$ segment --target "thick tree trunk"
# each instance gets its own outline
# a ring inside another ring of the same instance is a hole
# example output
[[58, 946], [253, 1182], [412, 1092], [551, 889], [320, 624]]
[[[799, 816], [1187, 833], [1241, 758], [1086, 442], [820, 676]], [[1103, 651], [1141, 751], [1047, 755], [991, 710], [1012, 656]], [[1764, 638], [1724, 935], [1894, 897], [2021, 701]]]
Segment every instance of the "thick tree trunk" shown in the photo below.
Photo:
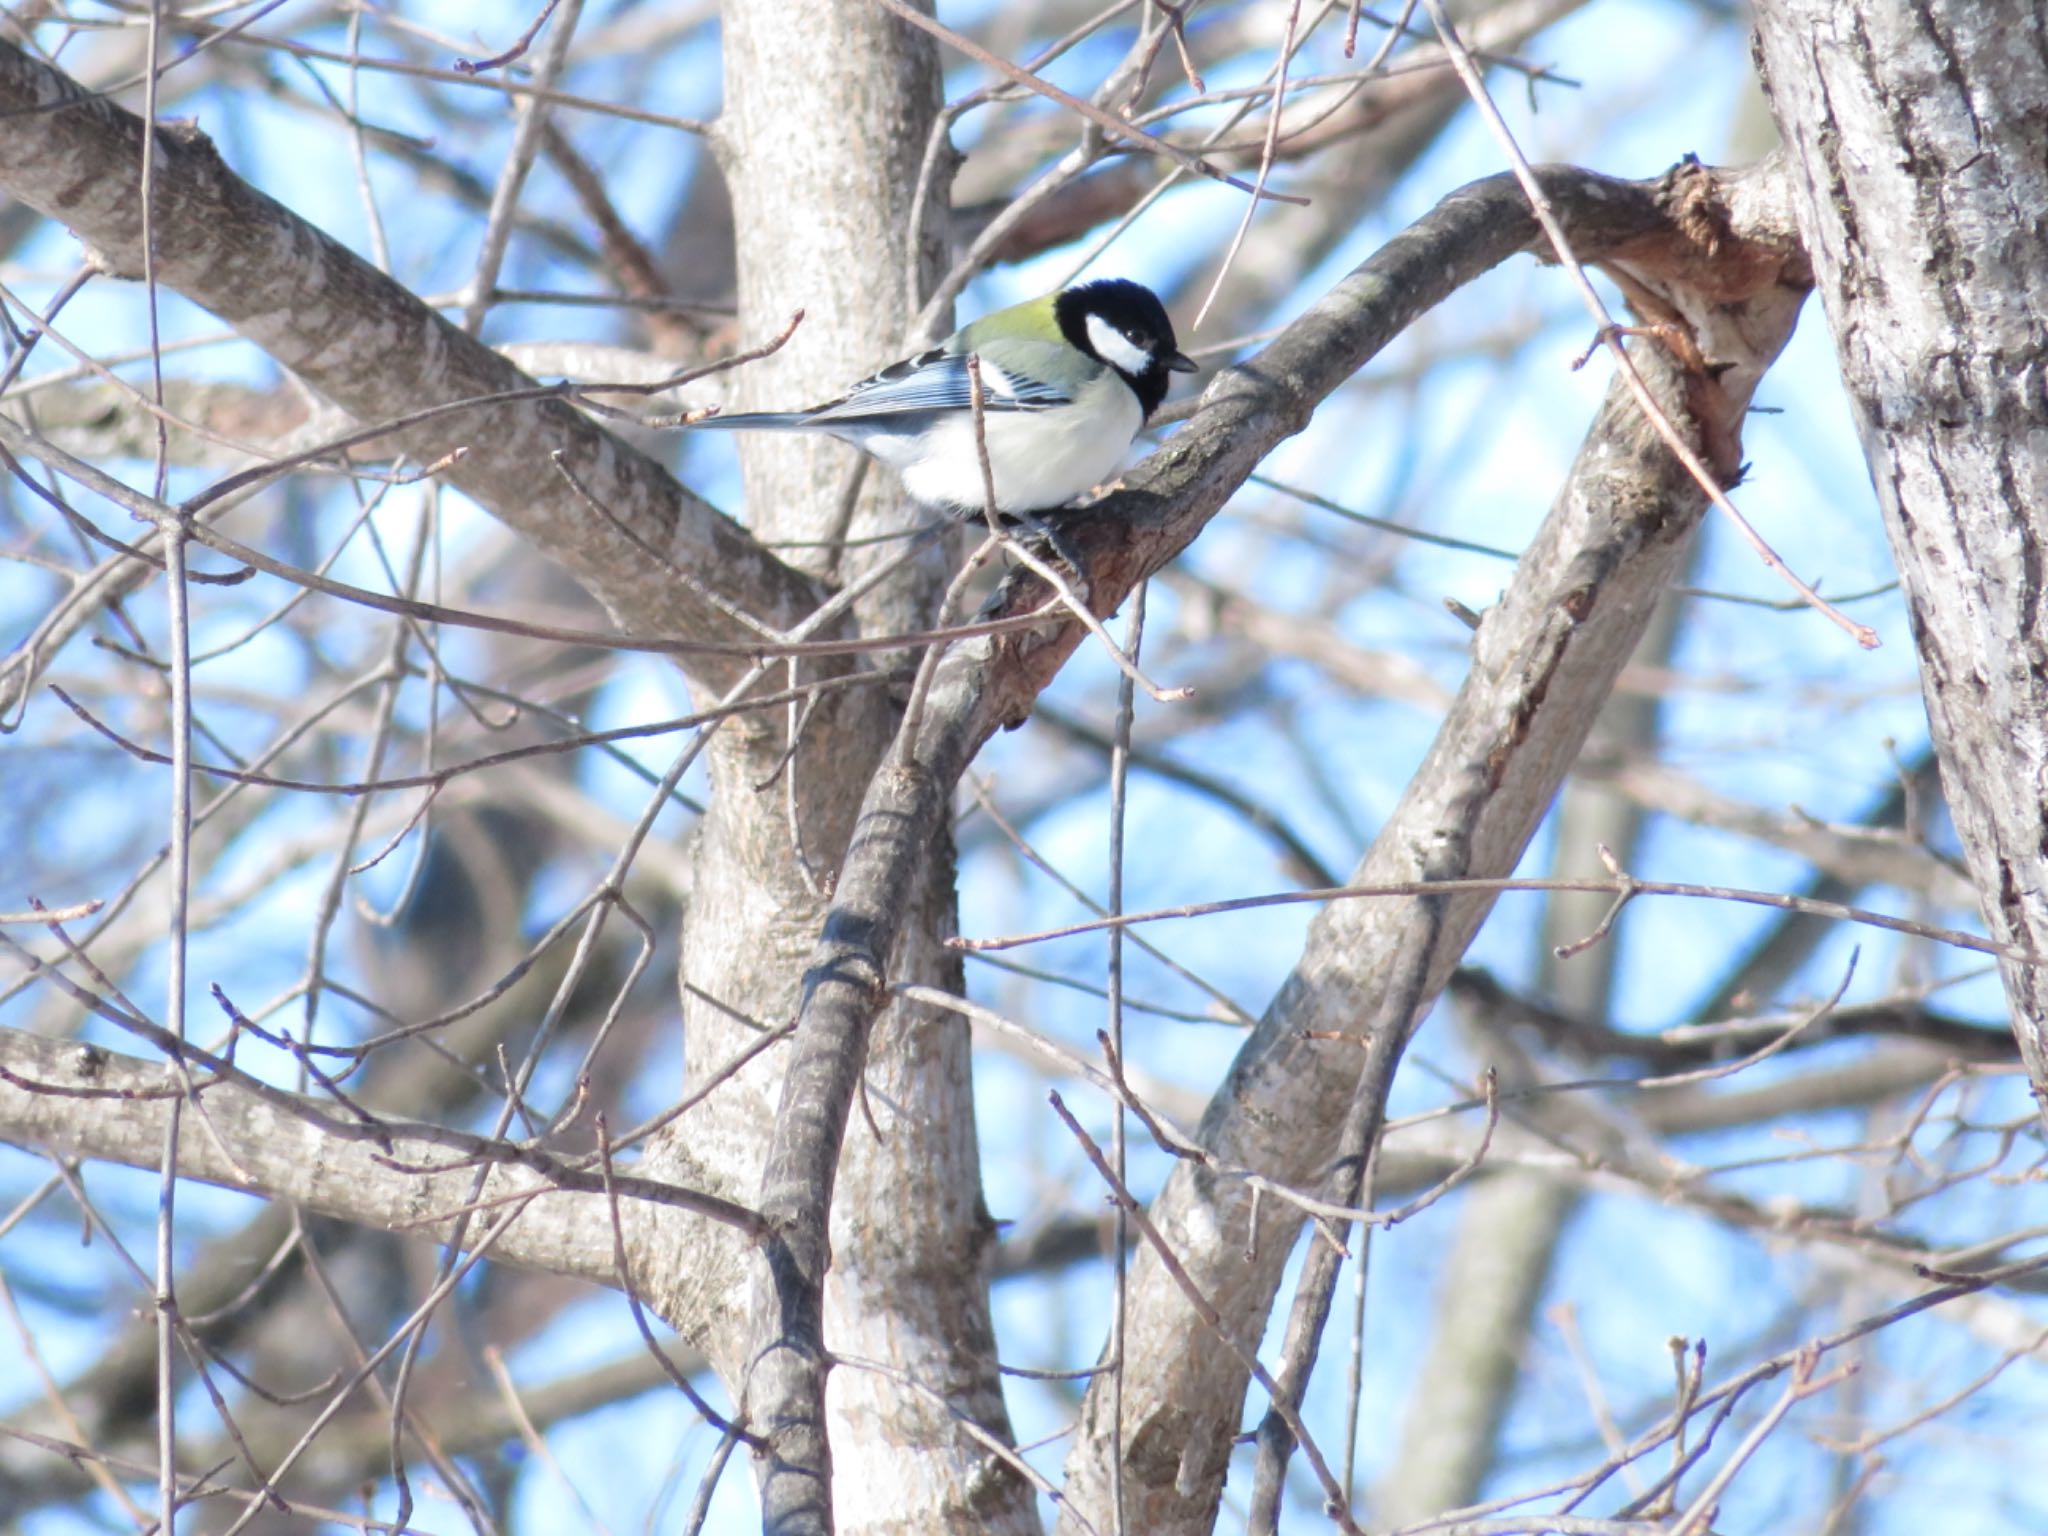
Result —
[[[807, 1464], [833, 1466], [829, 1519], [842, 1531], [1037, 1530], [1030, 1488], [958, 1426], [963, 1417], [1008, 1442], [986, 1282], [994, 1230], [982, 1205], [966, 1023], [955, 1014], [898, 1005], [877, 1025], [866, 1060], [866, 1116], [846, 1129], [830, 1218], [824, 1331], [834, 1357], [877, 1362], [893, 1376], [840, 1364], [830, 1375], [829, 1422], [801, 1426]], [[722, 17], [727, 99], [716, 142], [733, 194], [742, 330], [751, 338], [774, 335], [799, 308], [807, 317], [787, 349], [738, 377], [738, 387], [781, 405], [819, 400], [893, 356], [937, 253], [908, 248], [909, 211], [940, 99], [939, 64], [931, 40], [873, 5], [733, 1]], [[897, 722], [889, 690], [868, 687], [837, 695], [803, 721], [801, 750], [784, 762], [785, 732], [756, 723], [724, 734], [713, 754], [716, 791], [696, 841], [692, 919], [686, 923], [683, 998], [690, 1080], [701, 1084], [796, 1012], [809, 955], [864, 786]], [[709, 1182], [754, 1205], [773, 1200], [761, 1186], [763, 1159], [778, 1115], [792, 1112], [781, 1087], [790, 1048], [776, 1046], [676, 1125], [660, 1153], [687, 1183]], [[751, 529], [760, 538], [811, 542], [792, 558], [825, 574], [843, 484], [856, 457], [831, 440], [777, 437], [742, 442]], [[746, 1348], [746, 1287], [760, 1258], [728, 1247], [714, 1266], [703, 1252], [675, 1254], [673, 1295], [682, 1316], [714, 1310], [720, 1363], [737, 1394], [761, 1396], [754, 1372], [786, 1363], [787, 1351], [752, 1358]], [[940, 947], [955, 930], [951, 845], [940, 839], [918, 874], [890, 979], [960, 991], [960, 960]], [[929, 619], [946, 570], [936, 547], [858, 608], [854, 623], [868, 633], [919, 627]], [[853, 521], [856, 534], [913, 520], [892, 480], [874, 475]], [[758, 1459], [771, 1526], [800, 1503], [824, 1512], [824, 1488], [793, 1496], [776, 1454]]]
[[[2039, 5], [1845, 5], [1836, 0], [1760, 0], [1758, 56], [1795, 175], [1797, 208], [1906, 594], [1920, 660], [1923, 691], [1949, 803], [1990, 933], [2028, 956], [2048, 955], [2048, 573], [2048, 154], [2048, 24]], [[2002, 966], [2015, 1029], [2038, 1095], [2048, 1090], [2048, 966], [2014, 957]]]

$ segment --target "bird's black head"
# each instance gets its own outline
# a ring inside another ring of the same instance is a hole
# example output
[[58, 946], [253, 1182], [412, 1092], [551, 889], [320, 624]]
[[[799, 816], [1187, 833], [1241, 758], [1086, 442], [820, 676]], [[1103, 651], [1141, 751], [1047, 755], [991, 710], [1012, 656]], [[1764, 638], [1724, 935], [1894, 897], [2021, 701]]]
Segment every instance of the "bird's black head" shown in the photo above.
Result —
[[1071, 345], [1115, 369], [1127, 381], [1138, 398], [1145, 417], [1149, 418], [1166, 396], [1168, 372], [1193, 372], [1197, 365], [1178, 351], [1172, 323], [1158, 297], [1143, 285], [1124, 279], [1104, 279], [1073, 286], [1061, 292], [1055, 300], [1055, 315], [1063, 336]]

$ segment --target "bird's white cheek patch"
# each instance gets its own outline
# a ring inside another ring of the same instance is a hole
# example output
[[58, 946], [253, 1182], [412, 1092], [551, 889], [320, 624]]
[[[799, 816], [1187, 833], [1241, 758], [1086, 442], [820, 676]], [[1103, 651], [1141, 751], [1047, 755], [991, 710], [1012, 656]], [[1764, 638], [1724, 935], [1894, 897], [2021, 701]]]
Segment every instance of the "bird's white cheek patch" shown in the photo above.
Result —
[[1145, 372], [1152, 363], [1151, 355], [1135, 344], [1102, 316], [1090, 314], [1086, 320], [1086, 329], [1091, 345], [1101, 359], [1124, 373], [1135, 375]]

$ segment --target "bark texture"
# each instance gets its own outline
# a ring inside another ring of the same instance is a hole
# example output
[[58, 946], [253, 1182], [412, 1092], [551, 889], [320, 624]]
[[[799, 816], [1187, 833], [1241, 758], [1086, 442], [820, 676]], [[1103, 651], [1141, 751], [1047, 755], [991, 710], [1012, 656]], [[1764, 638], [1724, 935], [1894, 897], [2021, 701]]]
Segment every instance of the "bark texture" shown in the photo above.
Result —
[[[1766, 0], [1758, 5], [1758, 57], [1791, 163], [1800, 221], [1909, 605], [1925, 701], [1949, 804], [1990, 934], [2029, 956], [2048, 956], [2048, 636], [2042, 611], [2048, 574], [2048, 155], [2048, 19], [2037, 6], [1833, 4], [1820, 0]], [[2002, 968], [2014, 1026], [2038, 1096], [2048, 1092], [2048, 968], [2035, 959], [2007, 959]]]

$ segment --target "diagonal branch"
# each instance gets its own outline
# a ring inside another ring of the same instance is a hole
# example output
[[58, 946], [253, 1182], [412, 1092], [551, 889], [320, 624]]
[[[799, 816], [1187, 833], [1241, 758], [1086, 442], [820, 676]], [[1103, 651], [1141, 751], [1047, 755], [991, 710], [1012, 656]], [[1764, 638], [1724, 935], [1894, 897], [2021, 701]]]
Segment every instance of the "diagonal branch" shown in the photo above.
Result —
[[[532, 388], [533, 380], [336, 241], [233, 174], [204, 135], [189, 127], [160, 127], [154, 154], [154, 278], [222, 318], [324, 397], [368, 424], [434, 405]], [[561, 401], [539, 400], [459, 412], [392, 436], [385, 449], [426, 464], [466, 447], [447, 478], [585, 582], [622, 626], [637, 632], [732, 642], [750, 637], [735, 611], [785, 630], [819, 601], [819, 589], [677, 483], [666, 471]], [[142, 271], [142, 218], [136, 183], [144, 129], [140, 118], [0, 40], [0, 189], [73, 229], [105, 271], [132, 278]], [[695, 678], [717, 689], [744, 670], [745, 662], [704, 658], [686, 663]], [[546, 468], [556, 453], [573, 485]], [[595, 518], [577, 485], [607, 511]]]
[[[201, 1078], [200, 1094], [219, 1137], [189, 1136], [179, 1150], [181, 1175], [290, 1202], [323, 1215], [432, 1240], [444, 1239], [476, 1188], [477, 1164], [450, 1151], [449, 1131], [396, 1120], [343, 1128], [332, 1103], [228, 1079]], [[0, 1030], [0, 1140], [144, 1168], [159, 1159], [170, 1102], [184, 1091], [161, 1063], [17, 1030]], [[510, 1162], [493, 1168], [480, 1200], [490, 1208], [523, 1201], [517, 1220], [491, 1245], [494, 1259], [612, 1287], [619, 1282], [603, 1176], [580, 1173], [571, 1189], [554, 1176]], [[702, 1218], [659, 1197], [667, 1193], [650, 1180], [632, 1180], [616, 1201], [628, 1248], [635, 1255], [671, 1251]], [[120, 1114], [104, 1112], [107, 1101], [119, 1101]]]

